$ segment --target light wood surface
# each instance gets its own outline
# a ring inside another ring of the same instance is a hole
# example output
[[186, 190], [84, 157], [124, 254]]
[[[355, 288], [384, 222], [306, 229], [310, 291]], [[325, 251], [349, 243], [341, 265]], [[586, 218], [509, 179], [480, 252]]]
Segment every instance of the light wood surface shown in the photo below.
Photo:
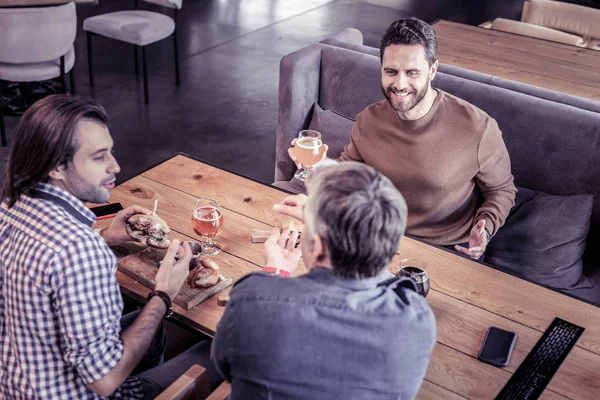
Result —
[[210, 393], [210, 386], [208, 374], [206, 373], [206, 369], [199, 365], [194, 365], [160, 394], [156, 398], [156, 400], [197, 400], [206, 399]]
[[56, 5], [65, 4], [70, 2], [77, 3], [97, 3], [99, 0], [0, 0], [0, 7], [10, 7], [33, 6], [39, 6]]
[[600, 101], [600, 51], [593, 50], [514, 34], [442, 20], [433, 25], [438, 39], [438, 56], [439, 62], [541, 87], [593, 100]]
[[[427, 299], [436, 316], [439, 337], [418, 399], [493, 399], [556, 316], [585, 327], [585, 331], [542, 395], [542, 399], [589, 399], [600, 390], [600, 308], [514, 277], [446, 251], [406, 237], [389, 267], [394, 270], [403, 258], [412, 258], [426, 262], [431, 280], [431, 289]], [[121, 202], [125, 207], [136, 203], [151, 209], [155, 196], [159, 197], [159, 213], [169, 224], [172, 230], [171, 238], [198, 240], [191, 227], [191, 214], [195, 197], [214, 197], [221, 202], [225, 218], [225, 228], [217, 238], [225, 250], [214, 258], [222, 270], [235, 281], [250, 272], [260, 270], [263, 262], [263, 244], [250, 243], [252, 229], [268, 230], [286, 220], [272, 211], [272, 205], [288, 195], [284, 192], [202, 163], [183, 155], [179, 155], [114, 189], [111, 202]], [[517, 332], [518, 338], [510, 364], [505, 368], [498, 368], [481, 362], [476, 359], [488, 326], [495, 326]], [[189, 311], [175, 305], [175, 318], [202, 332], [213, 335], [224, 310], [218, 303], [218, 296], [214, 296]], [[118, 272], [117, 277], [124, 293], [142, 301], [147, 296], [149, 289]], [[305, 267], [301, 265], [295, 275], [305, 273]], [[105, 219], [97, 225], [104, 226], [110, 222]], [[220, 293], [222, 300], [227, 297], [228, 291]]]

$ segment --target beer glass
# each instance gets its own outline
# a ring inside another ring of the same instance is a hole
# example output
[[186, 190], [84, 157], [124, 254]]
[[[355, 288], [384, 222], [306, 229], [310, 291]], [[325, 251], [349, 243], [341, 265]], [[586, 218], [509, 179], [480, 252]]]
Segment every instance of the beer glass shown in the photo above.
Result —
[[425, 297], [428, 293], [430, 288], [430, 283], [429, 278], [427, 272], [427, 267], [425, 263], [410, 258], [402, 260], [400, 268], [398, 272], [398, 277], [407, 277], [411, 279], [415, 284], [417, 288], [417, 292]]
[[224, 226], [224, 217], [218, 201], [210, 198], [200, 198], [195, 203], [192, 219], [193, 228], [195, 232], [206, 240], [202, 248], [202, 255], [212, 256], [218, 254], [220, 251], [218, 243], [213, 241], [212, 238], [216, 237], [222, 230]]
[[321, 132], [313, 130], [303, 130], [299, 132], [294, 148], [294, 153], [296, 157], [296, 161], [301, 165], [294, 175], [295, 178], [301, 181], [305, 180], [307, 172], [318, 162], [320, 161], [322, 144]]

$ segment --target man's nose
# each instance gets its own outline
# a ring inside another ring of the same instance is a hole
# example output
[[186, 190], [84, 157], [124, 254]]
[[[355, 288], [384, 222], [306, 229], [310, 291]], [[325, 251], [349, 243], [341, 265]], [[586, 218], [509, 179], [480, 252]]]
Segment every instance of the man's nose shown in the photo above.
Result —
[[400, 73], [402, 74], [398, 74], [398, 76], [396, 80], [396, 86], [398, 90], [403, 90], [408, 88], [408, 80], [406, 74]]
[[110, 153], [110, 157], [112, 158], [112, 161], [109, 167], [108, 172], [111, 174], [118, 174], [120, 171], [120, 167], [115, 157], [111, 154]]

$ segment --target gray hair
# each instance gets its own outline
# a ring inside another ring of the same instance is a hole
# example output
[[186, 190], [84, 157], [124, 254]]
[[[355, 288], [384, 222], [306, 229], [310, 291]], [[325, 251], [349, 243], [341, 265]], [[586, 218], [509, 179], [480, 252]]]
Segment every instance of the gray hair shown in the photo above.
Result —
[[334, 166], [315, 168], [306, 181], [308, 199], [305, 209], [305, 221], [306, 231], [304, 237], [310, 237], [314, 234], [318, 235], [326, 248], [334, 270], [337, 274], [347, 278], [366, 278], [376, 276], [388, 265], [398, 248], [405, 230], [407, 215], [407, 208], [404, 198], [388, 178], [365, 164], [354, 162], [344, 162]]

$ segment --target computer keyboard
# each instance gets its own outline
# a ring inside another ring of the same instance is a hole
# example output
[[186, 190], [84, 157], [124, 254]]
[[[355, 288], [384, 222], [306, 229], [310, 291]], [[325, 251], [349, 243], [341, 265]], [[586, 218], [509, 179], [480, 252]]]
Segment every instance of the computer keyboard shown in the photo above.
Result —
[[556, 317], [549, 327], [498, 395], [495, 400], [533, 400], [538, 398], [546, 387], [585, 329]]

